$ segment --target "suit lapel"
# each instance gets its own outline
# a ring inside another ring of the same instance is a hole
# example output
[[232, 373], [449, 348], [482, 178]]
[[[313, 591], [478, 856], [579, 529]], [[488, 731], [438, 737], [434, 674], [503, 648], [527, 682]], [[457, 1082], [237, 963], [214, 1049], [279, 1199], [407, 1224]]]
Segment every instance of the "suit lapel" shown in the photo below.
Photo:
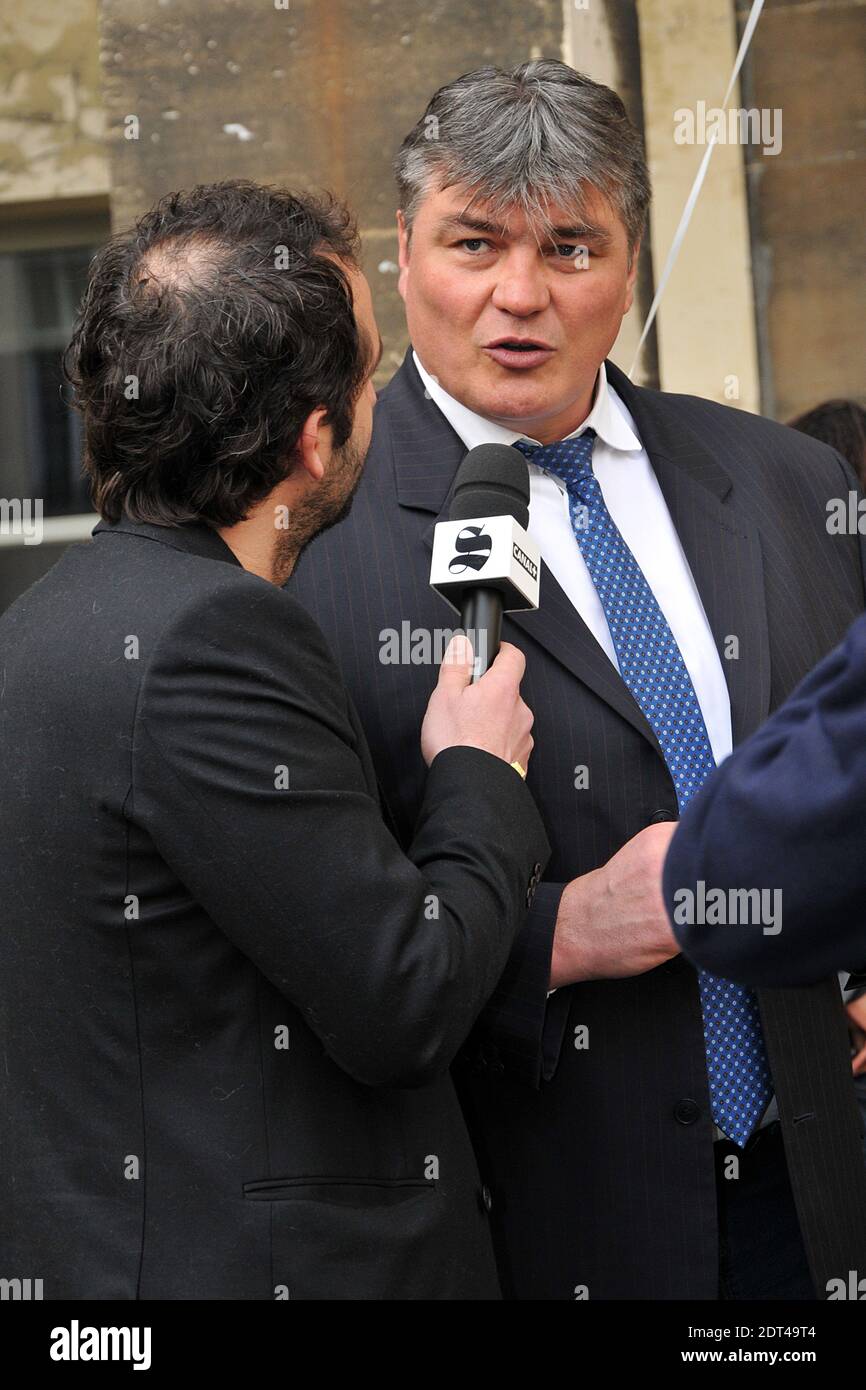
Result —
[[729, 474], [682, 419], [671, 418], [669, 399], [657, 392], [638, 390], [614, 365], [607, 363], [609, 380], [631, 413], [658, 480], [698, 590], [720, 655], [731, 703], [733, 742], [735, 746], [761, 725], [769, 710], [771, 688], [769, 646], [761, 546], [757, 528], [732, 507], [733, 485]]
[[701, 598], [720, 656], [731, 703], [732, 738], [735, 746], [758, 728], [768, 714], [770, 697], [769, 647], [761, 549], [757, 531], [750, 527], [736, 528], [722, 506], [703, 489], [680, 464], [660, 459], [652, 461]]
[[[435, 513], [423, 535], [424, 544], [431, 552], [435, 524], [447, 519], [457, 470], [466, 452], [465, 445], [426, 393], [410, 353], [384, 393], [394, 449], [395, 488], [401, 505]], [[661, 753], [655, 734], [620, 676], [546, 565], [542, 565], [540, 605], [536, 612], [508, 614], [505, 624], [514, 623], [637, 729]]]
[[[513, 624], [543, 647], [580, 681], [591, 689], [646, 738], [661, 756], [661, 749], [655, 734], [625, 683], [547, 566], [542, 562], [539, 608], [535, 611], [510, 613], [505, 617], [504, 636], [509, 639], [508, 624]], [[425, 545], [432, 551], [433, 533], [438, 521], [447, 519], [450, 502], [450, 493], [444, 506], [424, 534]]]
[[[723, 505], [731, 489], [730, 477], [685, 425], [670, 423], [670, 399], [648, 391], [638, 391], [612, 363], [606, 363], [609, 378], [630, 411], [659, 480], [705, 608], [720, 653], [731, 699], [734, 742], [738, 742], [761, 723], [769, 706], [769, 656], [760, 547], [757, 534]], [[382, 396], [389, 418], [396, 492], [400, 505], [434, 513], [423, 535], [430, 550], [436, 523], [447, 518], [456, 471], [466, 451], [461, 439], [425, 392], [410, 353]], [[643, 735], [662, 756], [658, 741], [633, 696], [547, 566], [543, 566], [539, 611], [510, 614], [506, 620], [535, 641]], [[740, 660], [725, 659], [725, 643], [731, 635], [739, 639]]]
[[462, 441], [426, 392], [413, 362], [410, 349], [402, 365], [383, 392], [376, 412], [387, 410], [396, 495], [401, 506], [439, 513], [450, 493], [458, 466], [466, 451]]

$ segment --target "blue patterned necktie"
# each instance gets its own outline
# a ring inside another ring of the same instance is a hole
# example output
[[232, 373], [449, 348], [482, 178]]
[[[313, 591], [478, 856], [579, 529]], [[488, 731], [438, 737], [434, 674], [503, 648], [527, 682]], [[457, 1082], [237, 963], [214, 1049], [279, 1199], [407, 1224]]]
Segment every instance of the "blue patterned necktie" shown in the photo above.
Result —
[[[591, 465], [595, 431], [587, 429], [578, 437], [540, 447], [518, 440], [515, 446], [536, 465], [557, 475], [567, 487], [574, 534], [603, 608], [623, 678], [656, 735], [675, 786], [680, 813], [716, 765], [701, 710], [679, 647], [646, 579], [610, 515]], [[773, 1090], [756, 998], [752, 991], [703, 971], [698, 972], [712, 1113], [718, 1127], [742, 1148], [765, 1112]]]

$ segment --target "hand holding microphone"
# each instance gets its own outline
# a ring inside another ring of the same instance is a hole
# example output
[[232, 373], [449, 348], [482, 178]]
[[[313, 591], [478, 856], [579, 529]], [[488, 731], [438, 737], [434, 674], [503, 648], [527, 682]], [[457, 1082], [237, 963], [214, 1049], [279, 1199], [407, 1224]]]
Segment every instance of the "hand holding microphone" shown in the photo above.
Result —
[[445, 653], [436, 688], [430, 698], [421, 731], [421, 749], [428, 766], [439, 752], [449, 746], [470, 746], [482, 749], [513, 765], [517, 763], [525, 775], [533, 745], [531, 733], [534, 716], [520, 696], [520, 685], [525, 669], [525, 658], [518, 648], [509, 643], [503, 644], [491, 667], [476, 683], [472, 683], [474, 656], [471, 644], [463, 634], [456, 634]]

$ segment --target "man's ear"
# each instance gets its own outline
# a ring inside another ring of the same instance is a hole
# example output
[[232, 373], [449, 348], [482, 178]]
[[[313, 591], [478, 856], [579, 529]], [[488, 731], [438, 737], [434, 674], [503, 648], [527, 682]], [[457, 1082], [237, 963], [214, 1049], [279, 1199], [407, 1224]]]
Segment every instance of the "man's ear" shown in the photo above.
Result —
[[312, 481], [319, 482], [324, 476], [326, 468], [330, 461], [332, 448], [332, 435], [330, 426], [325, 423], [326, 412], [324, 408], [317, 408], [306, 418], [296, 445], [296, 454], [298, 462]]
[[409, 232], [407, 228], [404, 215], [402, 210], [398, 210], [396, 215], [398, 238], [398, 262], [399, 266], [398, 291], [405, 301], [406, 295], [406, 284], [409, 268]]
[[626, 287], [626, 295], [623, 312], [624, 315], [629, 312], [633, 302], [634, 294], [634, 289], [638, 270], [641, 245], [640, 237], [633, 248], [631, 263], [627, 276]]

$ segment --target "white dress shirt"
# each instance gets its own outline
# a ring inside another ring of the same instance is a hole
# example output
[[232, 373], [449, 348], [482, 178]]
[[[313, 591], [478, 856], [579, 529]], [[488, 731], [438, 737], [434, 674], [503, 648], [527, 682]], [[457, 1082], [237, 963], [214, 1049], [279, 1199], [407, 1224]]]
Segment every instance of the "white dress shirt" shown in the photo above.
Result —
[[[590, 414], [568, 438], [577, 437], [590, 426], [596, 431], [592, 465], [609, 513], [635, 557], [669, 625], [690, 676], [702, 713], [716, 764], [729, 755], [732, 745], [730, 701], [720, 658], [698, 591], [654, 472], [627, 408], [608, 382], [602, 362]], [[543, 559], [610, 661], [619, 668], [605, 613], [572, 529], [567, 489], [557, 476], [530, 463], [530, 531]], [[425, 389], [468, 449], [483, 443], [513, 444], [518, 439], [536, 440], [477, 414], [446, 393], [413, 353]]]
[[[591, 413], [568, 438], [579, 436], [589, 426], [596, 431], [592, 465], [608, 510], [646, 578], [667, 621], [687, 667], [702, 713], [716, 764], [732, 752], [730, 700], [721, 661], [703, 605], [658, 482], [628, 409], [608, 382], [604, 363], [600, 365]], [[557, 476], [529, 462], [530, 486], [529, 532], [559, 584], [612, 663], [619, 669], [616, 654], [603, 608], [572, 529], [567, 489]], [[413, 358], [427, 392], [469, 450], [482, 443], [512, 444], [520, 438], [536, 444], [541, 442], [476, 414], [444, 391], [413, 352]], [[775, 1093], [759, 1127], [779, 1117]]]

